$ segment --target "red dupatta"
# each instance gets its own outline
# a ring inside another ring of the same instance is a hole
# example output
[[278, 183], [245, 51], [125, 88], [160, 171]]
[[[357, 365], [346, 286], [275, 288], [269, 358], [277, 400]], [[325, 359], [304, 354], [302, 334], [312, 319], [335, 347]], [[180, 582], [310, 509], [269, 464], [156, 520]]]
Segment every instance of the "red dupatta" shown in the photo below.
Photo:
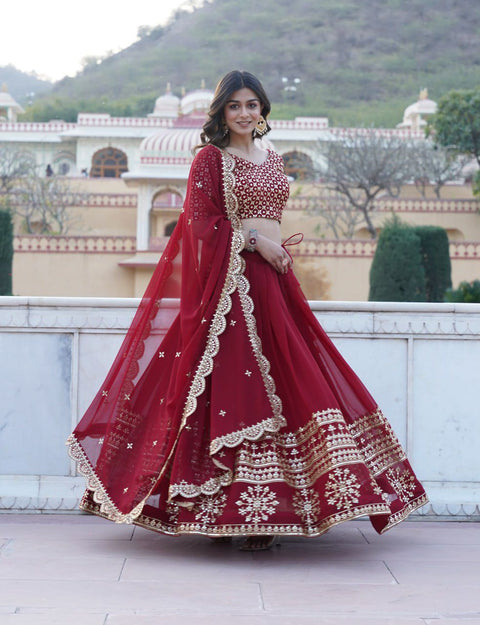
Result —
[[[244, 243], [235, 197], [232, 157], [213, 146], [207, 146], [199, 152], [192, 163], [183, 212], [153, 275], [131, 325], [104, 383], [67, 443], [103, 515], [117, 522], [132, 522], [141, 512], [148, 499], [154, 496], [160, 480], [169, 480], [169, 497], [184, 501], [203, 493], [211, 494], [231, 482], [234, 459], [233, 448], [246, 439], [255, 440], [265, 432], [277, 432], [285, 422], [268, 364], [261, 351], [241, 255]], [[251, 392], [246, 395], [238, 380], [249, 378]], [[216, 367], [222, 367], [222, 375], [211, 375]], [[221, 350], [224, 358], [216, 358]]]

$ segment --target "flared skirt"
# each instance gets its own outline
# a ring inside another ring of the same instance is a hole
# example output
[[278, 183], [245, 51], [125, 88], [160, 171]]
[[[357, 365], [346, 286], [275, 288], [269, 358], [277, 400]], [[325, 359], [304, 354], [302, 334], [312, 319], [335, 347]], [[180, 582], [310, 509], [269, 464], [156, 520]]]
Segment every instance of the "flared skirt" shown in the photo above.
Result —
[[[378, 532], [384, 532], [427, 502], [427, 497], [392, 429], [373, 398], [328, 337], [311, 311], [292, 271], [282, 276], [257, 254], [243, 252], [246, 293], [233, 292], [224, 330], [220, 334], [211, 372], [206, 376], [204, 389], [197, 399], [196, 409], [179, 435], [168, 463], [134, 522], [138, 525], [170, 535], [195, 533], [211, 536], [259, 535], [263, 534], [317, 536], [340, 522], [367, 515]], [[86, 491], [81, 508], [102, 516], [99, 504], [95, 502], [91, 491]], [[178, 349], [178, 327], [165, 337], [166, 349]], [[252, 348], [256, 354], [255, 367], [250, 366]]]

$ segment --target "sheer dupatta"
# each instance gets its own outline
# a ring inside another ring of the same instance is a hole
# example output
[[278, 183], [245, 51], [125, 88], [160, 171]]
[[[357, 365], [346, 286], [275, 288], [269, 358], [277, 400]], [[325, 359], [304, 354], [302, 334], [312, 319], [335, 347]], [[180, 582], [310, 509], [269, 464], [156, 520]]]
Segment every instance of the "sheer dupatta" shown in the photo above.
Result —
[[[225, 212], [221, 179], [221, 152], [209, 146], [197, 155], [192, 165], [183, 212], [151, 279], [123, 343], [103, 384], [80, 422], [68, 440], [71, 456], [75, 459], [104, 515], [118, 522], [131, 522], [141, 511], [144, 502], [164, 472], [176, 443], [179, 431], [195, 408], [196, 398], [202, 391], [203, 378], [208, 373], [205, 362], [200, 375], [194, 375], [202, 361], [208, 337], [220, 330], [201, 320], [214, 318], [225, 283], [233, 239], [232, 227]], [[244, 245], [237, 234], [236, 245]]]
[[[254, 440], [266, 431], [278, 431], [284, 422], [268, 364], [262, 355], [248, 294], [249, 285], [243, 276], [244, 261], [240, 255], [244, 242], [233, 196], [229, 191], [233, 161], [227, 154], [211, 145], [199, 151], [192, 164], [183, 212], [154, 273], [118, 354], [103, 384], [67, 443], [80, 471], [84, 475], [103, 516], [118, 522], [132, 522], [141, 512], [149, 496], [155, 493], [161, 479], [172, 480], [168, 496], [188, 498], [201, 493], [214, 492], [231, 481], [234, 456], [229, 451], [246, 439]], [[220, 337], [233, 358], [226, 365], [231, 375], [222, 375], [222, 383], [213, 386], [211, 375], [220, 346]], [[235, 397], [236, 382], [247, 371], [252, 378], [252, 394]], [[235, 312], [239, 326], [226, 321]], [[206, 455], [199, 447], [200, 442], [208, 450]], [[233, 406], [226, 416], [223, 407]]]

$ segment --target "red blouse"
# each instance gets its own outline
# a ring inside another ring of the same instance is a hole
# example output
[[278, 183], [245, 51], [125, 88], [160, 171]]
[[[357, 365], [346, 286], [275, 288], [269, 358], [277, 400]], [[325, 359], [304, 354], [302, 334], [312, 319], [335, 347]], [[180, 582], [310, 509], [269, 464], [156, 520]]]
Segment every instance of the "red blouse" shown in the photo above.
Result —
[[282, 213], [289, 196], [289, 183], [284, 171], [283, 161], [280, 155], [268, 149], [268, 154], [265, 161], [261, 164], [257, 164], [236, 155], [232, 155], [235, 161], [234, 173], [235, 177], [235, 193], [239, 206], [239, 215], [241, 219], [263, 217], [261, 218], [273, 219], [281, 222]]

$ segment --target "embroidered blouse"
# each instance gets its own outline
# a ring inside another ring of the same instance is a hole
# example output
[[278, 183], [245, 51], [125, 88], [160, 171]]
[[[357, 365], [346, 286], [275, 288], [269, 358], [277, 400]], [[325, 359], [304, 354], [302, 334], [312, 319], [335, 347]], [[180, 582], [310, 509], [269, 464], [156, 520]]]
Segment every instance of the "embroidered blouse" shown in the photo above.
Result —
[[261, 164], [257, 164], [236, 155], [232, 155], [235, 161], [234, 173], [235, 177], [235, 193], [239, 206], [239, 215], [241, 219], [263, 217], [261, 218], [273, 219], [281, 222], [282, 213], [289, 196], [289, 183], [284, 171], [283, 161], [280, 155], [268, 149], [268, 154], [265, 161]]

